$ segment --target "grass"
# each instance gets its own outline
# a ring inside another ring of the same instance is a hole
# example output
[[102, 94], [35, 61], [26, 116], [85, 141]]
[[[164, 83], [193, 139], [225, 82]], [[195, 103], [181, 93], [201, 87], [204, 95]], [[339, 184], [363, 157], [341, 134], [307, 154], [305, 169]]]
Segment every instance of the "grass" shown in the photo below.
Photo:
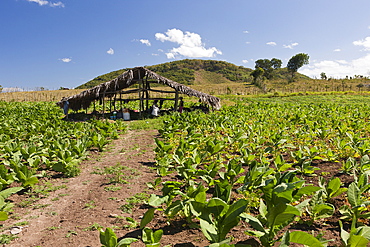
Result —
[[[117, 223], [121, 223], [123, 226], [123, 228], [133, 229], [137, 228], [140, 224], [139, 222], [130, 217], [126, 217], [119, 216], [115, 217], [117, 218]], [[128, 223], [126, 225], [123, 220], [124, 220]]]
[[143, 130], [160, 129], [163, 124], [162, 119], [160, 118], [155, 118], [151, 119], [147, 119], [134, 121], [130, 121], [128, 124], [128, 129], [131, 130]]
[[[25, 193], [29, 197], [25, 199], [17, 204], [19, 207], [24, 208], [30, 206], [40, 200], [40, 199], [48, 197], [50, 193], [51, 192], [67, 188], [67, 186], [65, 185], [54, 185], [50, 182], [45, 182], [45, 183], [34, 186], [33, 190], [30, 192]], [[46, 207], [50, 204], [46, 205], [38, 204], [33, 206], [34, 209], [42, 208]], [[53, 198], [52, 201], [53, 201], [58, 199]]]
[[116, 191], [123, 189], [122, 188], [122, 186], [118, 186], [110, 185], [111, 186], [107, 186], [103, 189], [108, 192], [109, 191], [113, 192]]
[[73, 235], [77, 236], [79, 234], [75, 231], [71, 230], [70, 229], [66, 235], [66, 238], [69, 238], [73, 236]]
[[51, 205], [52, 204], [36, 204], [31, 207], [34, 209], [38, 209], [45, 208]]
[[122, 212], [127, 213], [132, 213], [133, 208], [137, 207], [136, 206], [136, 205], [144, 203], [149, 199], [149, 194], [143, 193], [138, 193], [133, 196], [125, 199], [127, 203], [122, 205], [121, 206], [120, 208]]
[[23, 222], [19, 222], [14, 225], [16, 226], [20, 226], [29, 225], [29, 222], [27, 221], [21, 221]]
[[83, 231], [96, 231], [103, 228], [103, 226], [101, 226], [101, 225], [97, 223], [93, 223], [92, 225], [83, 229]]
[[53, 231], [54, 230], [61, 229], [61, 227], [52, 226], [45, 229], [49, 230], [47, 231]]
[[13, 240], [18, 238], [19, 237], [15, 235], [1, 234], [0, 237], [0, 244], [8, 244]]
[[96, 207], [96, 206], [94, 201], [89, 201], [91, 202], [86, 203], [84, 207], [84, 209], [92, 209]]
[[97, 167], [96, 166], [95, 171], [92, 172], [92, 174], [107, 175], [111, 175], [109, 176], [108, 177], [110, 185], [111, 184], [126, 184], [130, 183], [126, 180], [132, 179], [140, 174], [136, 169], [130, 168], [126, 166], [124, 166], [119, 163], [117, 163], [117, 164], [113, 166], [105, 167], [104, 169]]

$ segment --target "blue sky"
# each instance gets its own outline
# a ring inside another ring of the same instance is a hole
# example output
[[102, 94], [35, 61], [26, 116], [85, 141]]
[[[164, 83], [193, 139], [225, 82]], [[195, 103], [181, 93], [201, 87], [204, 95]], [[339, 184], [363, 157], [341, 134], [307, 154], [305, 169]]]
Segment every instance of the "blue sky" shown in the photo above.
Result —
[[49, 89], [64, 87], [72, 88], [80, 85], [95, 77], [118, 69], [157, 64], [184, 59], [212, 59], [224, 61], [254, 69], [256, 59], [275, 58], [282, 59], [284, 68], [292, 56], [299, 53], [307, 53], [310, 57], [310, 63], [299, 70], [303, 74], [319, 78], [321, 72], [325, 72], [327, 76], [335, 78], [357, 75], [370, 76], [370, 0], [278, 0], [264, 0], [258, 1], [238, 0], [0, 0], [0, 84], [5, 88], [19, 87], [27, 90], [42, 87]]

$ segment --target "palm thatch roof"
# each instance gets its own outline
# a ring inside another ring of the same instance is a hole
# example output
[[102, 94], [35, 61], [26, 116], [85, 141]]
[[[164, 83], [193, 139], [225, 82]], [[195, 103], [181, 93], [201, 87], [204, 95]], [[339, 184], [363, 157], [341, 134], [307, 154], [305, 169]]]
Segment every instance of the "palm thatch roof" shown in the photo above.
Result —
[[65, 98], [55, 104], [59, 105], [57, 106], [63, 107], [64, 100], [68, 100], [69, 104], [69, 108], [75, 111], [82, 109], [86, 109], [96, 100], [100, 100], [107, 96], [106, 93], [116, 93], [146, 78], [154, 79], [158, 83], [166, 85], [174, 89], [178, 92], [185, 95], [197, 97], [202, 101], [200, 102], [206, 103], [216, 110], [220, 109], [221, 107], [220, 99], [214, 96], [203, 93], [171, 80], [159, 75], [154, 72], [147, 69], [143, 67], [136, 67], [125, 72], [116, 78], [112, 80], [98, 85], [94, 87], [84, 91], [78, 94]]

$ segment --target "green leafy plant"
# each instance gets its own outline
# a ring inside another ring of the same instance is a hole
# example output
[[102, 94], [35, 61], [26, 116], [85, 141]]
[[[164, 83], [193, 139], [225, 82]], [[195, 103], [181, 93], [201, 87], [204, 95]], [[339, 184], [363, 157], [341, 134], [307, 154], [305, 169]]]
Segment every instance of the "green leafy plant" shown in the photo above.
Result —
[[95, 148], [96, 146], [100, 152], [104, 151], [104, 147], [109, 143], [109, 140], [101, 134], [97, 134], [92, 136], [92, 144]]
[[313, 159], [321, 159], [321, 157], [317, 156], [319, 152], [317, 148], [318, 147], [314, 147], [310, 148], [306, 146], [302, 146], [304, 147], [300, 147], [298, 151], [292, 152], [291, 153], [292, 157], [297, 161], [294, 165], [295, 168], [301, 173], [308, 176], [313, 175], [315, 170], [319, 170], [320, 169], [311, 165]]
[[153, 230], [149, 228], [145, 227], [142, 231], [142, 240], [144, 243], [146, 247], [159, 247], [160, 245], [160, 241], [162, 237], [163, 233], [163, 230], [161, 229], [158, 230], [153, 232]]
[[259, 163], [256, 161], [252, 161], [249, 165], [248, 170], [244, 178], [244, 185], [243, 185], [237, 190], [241, 193], [244, 191], [253, 191], [260, 187], [268, 178], [268, 176], [274, 173], [274, 170], [270, 168], [268, 162]]
[[207, 189], [200, 183], [196, 185], [193, 181], [190, 181], [190, 185], [186, 189], [185, 194], [178, 190], [178, 193], [181, 197], [181, 199], [171, 202], [168, 206], [164, 212], [167, 215], [171, 218], [178, 215], [187, 219], [188, 223], [192, 223], [192, 218], [199, 215], [196, 209], [200, 205], [204, 204], [206, 200], [206, 193]]
[[68, 177], [73, 177], [77, 176], [80, 172], [79, 163], [82, 161], [74, 155], [71, 151], [67, 150], [59, 150], [55, 152], [54, 151], [54, 155], [57, 159], [57, 161], [52, 164], [52, 169], [56, 171], [61, 172], [67, 176]]
[[341, 187], [343, 185], [338, 177], [334, 178], [334, 177], [327, 181], [322, 177], [319, 177], [319, 186], [323, 192], [322, 195], [325, 201], [329, 201], [347, 191], [347, 188]]
[[5, 199], [9, 197], [9, 196], [18, 192], [22, 190], [24, 188], [22, 187], [13, 187], [1, 191], [0, 194], [0, 221], [4, 221], [8, 219], [8, 213], [11, 209], [13, 206], [13, 204], [9, 202], [5, 202]]
[[26, 165], [22, 163], [19, 156], [15, 155], [11, 160], [4, 162], [14, 171], [15, 175], [15, 180], [19, 181], [22, 185], [24, 187], [31, 187], [38, 183], [38, 179], [34, 168], [31, 168]]
[[370, 227], [366, 226], [363, 226], [356, 228], [351, 227], [351, 228], [350, 232], [345, 231], [343, 227], [343, 223], [339, 220], [340, 229], [341, 229], [340, 233], [341, 239], [345, 247], [347, 247], [368, 246], [368, 245], [370, 238]]
[[351, 229], [355, 229], [359, 218], [367, 219], [370, 218], [370, 212], [362, 213], [368, 211], [366, 206], [370, 205], [370, 202], [364, 194], [365, 193], [370, 190], [370, 186], [367, 174], [362, 174], [356, 181], [351, 183], [348, 188], [347, 193], [348, 201], [350, 204], [350, 206], [344, 204], [340, 209], [340, 211], [343, 215], [342, 219], [352, 219]]
[[100, 229], [100, 242], [102, 245], [102, 247], [129, 247], [131, 243], [132, 243], [138, 240], [134, 238], [125, 238], [121, 240], [118, 242], [117, 236], [111, 228], [106, 228], [106, 230]]
[[261, 199], [260, 204], [260, 210], [259, 208], [260, 216], [257, 218], [248, 214], [244, 214], [242, 217], [252, 226], [254, 230], [250, 230], [246, 231], [246, 235], [254, 236], [260, 239], [262, 245], [266, 247], [273, 246], [276, 241], [280, 241], [276, 237], [277, 233], [284, 227], [293, 221], [295, 216], [300, 216], [300, 211], [295, 207], [281, 202], [277, 204], [271, 208], [271, 205], [268, 209]]
[[296, 171], [287, 171], [283, 173], [277, 173], [272, 177], [264, 182], [264, 185], [260, 187], [263, 193], [259, 208], [259, 213], [258, 218], [248, 214], [243, 214], [243, 217], [255, 230], [246, 231], [246, 234], [257, 237], [259, 238], [263, 246], [273, 246], [275, 242], [280, 239], [275, 237], [281, 229], [293, 222], [294, 218], [300, 215], [303, 207], [308, 203], [308, 199], [295, 206], [290, 205], [291, 202], [300, 201], [303, 196], [311, 194], [320, 189], [319, 187], [311, 186], [304, 186], [304, 181], [298, 179], [295, 175]]
[[326, 246], [326, 242], [328, 242], [327, 240], [321, 241], [310, 234], [306, 232], [299, 231], [295, 231], [291, 232], [287, 231], [284, 235], [280, 244], [279, 247], [286, 247], [290, 246], [290, 243], [295, 243], [310, 247], [322, 247]]
[[230, 230], [238, 224], [240, 219], [240, 215], [243, 213], [247, 206], [247, 201], [243, 199], [236, 201], [231, 205], [228, 205], [226, 202], [219, 198], [212, 198], [200, 209], [201, 213], [199, 217], [201, 229], [206, 238], [213, 243], [218, 243], [226, 239], [226, 235], [228, 234]]
[[309, 204], [306, 208], [306, 212], [311, 216], [311, 220], [308, 222], [310, 226], [311, 225], [316, 221], [319, 219], [331, 217], [334, 213], [335, 212], [335, 208], [332, 204], [324, 202], [324, 198], [323, 193], [325, 193], [321, 190], [320, 190], [309, 200]]
[[358, 164], [354, 158], [352, 157], [348, 157], [346, 161], [342, 163], [341, 172], [349, 175], [354, 174], [356, 172], [358, 165]]
[[242, 166], [244, 164], [237, 159], [231, 159], [231, 161], [230, 159], [225, 167], [225, 172], [219, 172], [220, 179], [225, 180], [227, 181], [229, 185], [233, 186], [235, 183], [239, 183], [243, 181], [244, 180], [244, 176], [239, 175], [245, 172]]

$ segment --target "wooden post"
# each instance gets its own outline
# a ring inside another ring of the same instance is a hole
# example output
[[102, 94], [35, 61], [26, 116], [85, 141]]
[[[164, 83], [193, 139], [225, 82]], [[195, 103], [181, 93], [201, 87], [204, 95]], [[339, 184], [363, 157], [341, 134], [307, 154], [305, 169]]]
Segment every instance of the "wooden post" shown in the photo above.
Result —
[[142, 117], [142, 111], [144, 110], [143, 107], [143, 101], [142, 97], [143, 93], [142, 94], [143, 88], [142, 81], [140, 77], [140, 71], [138, 71], [138, 78], [139, 92], [138, 90], [139, 98], [139, 110], [140, 120]]
[[178, 109], [178, 105], [179, 93], [176, 89], [175, 99], [174, 106], [174, 111], [177, 111]]
[[120, 90], [120, 109], [122, 109], [122, 92]]
[[145, 82], [145, 90], [146, 88], [145, 92], [146, 96], [145, 94], [146, 98], [146, 111], [148, 111], [149, 107], [149, 92], [150, 86], [148, 80], [147, 82], [147, 77], [146, 75]]
[[109, 97], [109, 111], [112, 112], [112, 99], [113, 98]]
[[102, 101], [103, 105], [103, 109], [102, 116], [104, 120], [105, 108], [105, 91], [106, 93], [105, 89], [103, 93], [103, 99], [102, 97], [103, 103]]

